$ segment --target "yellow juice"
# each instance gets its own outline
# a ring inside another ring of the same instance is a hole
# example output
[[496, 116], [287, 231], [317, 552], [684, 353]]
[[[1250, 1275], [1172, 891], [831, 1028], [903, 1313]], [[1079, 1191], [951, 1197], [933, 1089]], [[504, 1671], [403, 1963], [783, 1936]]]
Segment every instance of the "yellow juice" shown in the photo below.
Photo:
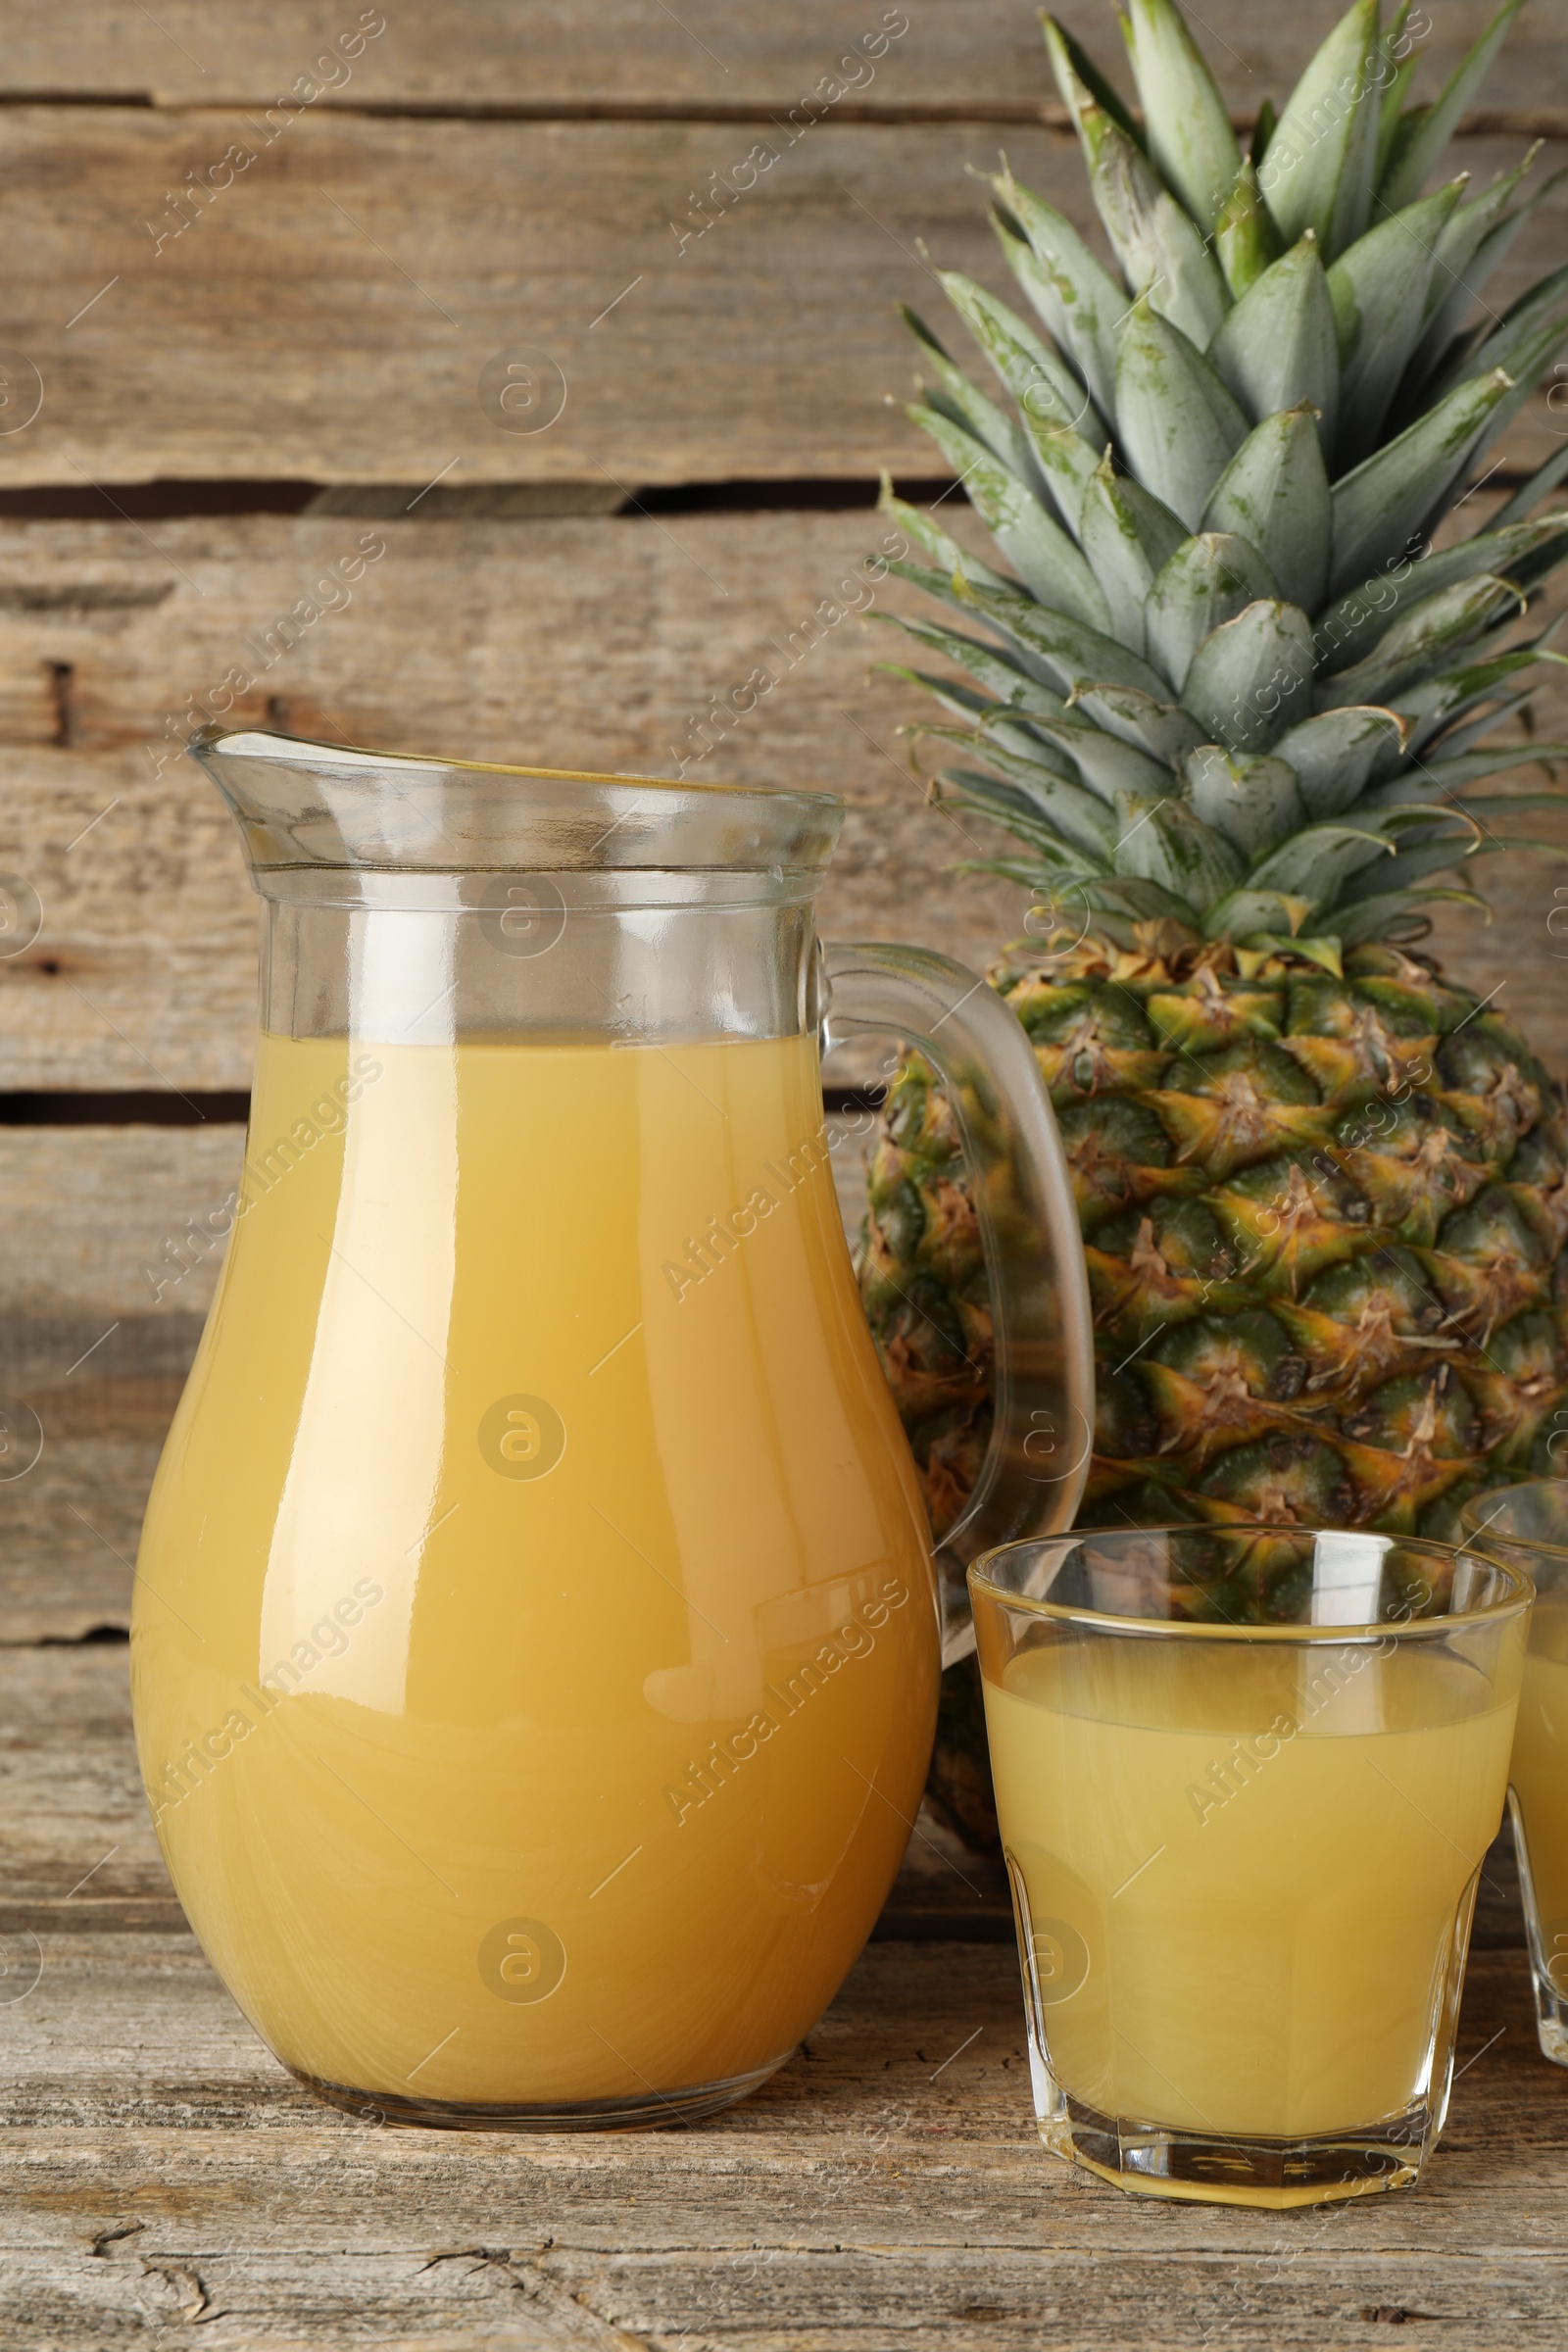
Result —
[[1509, 1780], [1523, 1827], [1526, 1858], [1533, 1886], [1542, 1946], [1541, 1964], [1556, 1991], [1568, 1993], [1568, 1594], [1549, 1588], [1538, 1592], [1526, 1658]]
[[1436, 1642], [1405, 1643], [1390, 1658], [1347, 1642], [1297, 1647], [1125, 1639], [1067, 1640], [1015, 1654], [985, 1696], [1001, 1824], [1033, 1934], [1036, 2013], [1057, 2084], [1102, 2117], [1192, 2132], [1288, 2140], [1379, 2123], [1443, 2090], [1430, 2077], [1457, 1915], [1496, 1826], [1514, 1705], [1494, 1705], [1490, 1679]]
[[243, 1191], [217, 1301], [154, 1488], [139, 1561], [133, 1657], [140, 1762], [172, 1876], [200, 1939], [240, 2005], [287, 2065], [317, 2082], [416, 2100], [532, 2104], [633, 2101], [769, 2069], [818, 2018], [878, 1914], [920, 1799], [939, 1672], [933, 1581], [919, 1491], [857, 1297], [825, 1153], [814, 1040], [712, 1042], [671, 1049], [515, 1043], [398, 1046], [266, 1037], [262, 1040]]

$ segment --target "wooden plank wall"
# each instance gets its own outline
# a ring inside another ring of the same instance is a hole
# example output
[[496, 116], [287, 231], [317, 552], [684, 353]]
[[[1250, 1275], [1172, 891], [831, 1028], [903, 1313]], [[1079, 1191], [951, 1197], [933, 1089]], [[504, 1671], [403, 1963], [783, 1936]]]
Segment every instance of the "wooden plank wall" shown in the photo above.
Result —
[[[1018, 172], [1089, 226], [1082, 176], [1025, 0], [808, 0], [788, 10], [638, 0], [466, 0], [434, 11], [168, 0], [157, 11], [59, 0], [10, 25], [0, 70], [0, 877], [38, 931], [0, 964], [0, 1640], [30, 1642], [122, 1624], [141, 1497], [213, 1279], [179, 1238], [228, 1188], [250, 1060], [256, 917], [227, 819], [176, 747], [234, 668], [236, 716], [290, 729], [488, 759], [666, 770], [700, 742], [703, 713], [760, 663], [778, 684], [698, 772], [842, 792], [850, 819], [822, 908], [830, 931], [923, 940], [978, 963], [1018, 925], [1020, 894], [949, 870], [973, 846], [926, 805], [900, 739], [904, 691], [865, 672], [878, 652], [860, 562], [882, 533], [871, 502], [882, 466], [941, 496], [940, 465], [893, 405], [912, 376], [897, 302], [941, 314], [927, 259], [1003, 282], [973, 178], [1004, 146]], [[1446, 922], [1443, 953], [1524, 1019], [1550, 1059], [1568, 1066], [1551, 864], [1496, 859], [1497, 923]], [[1543, 172], [1568, 160], [1567, 0], [1532, 0], [1460, 149], [1481, 181], [1544, 138]], [[1203, 37], [1239, 122], [1286, 86], [1337, 14], [1336, 0], [1265, 9], [1210, 0]], [[1568, 203], [1554, 192], [1509, 260], [1500, 300], [1561, 259]], [[1549, 450], [1568, 421], [1542, 391], [1484, 498]], [[1436, 90], [1474, 30], [1474, 9], [1432, 9], [1426, 85]], [[497, 407], [498, 370], [518, 347], [534, 354], [539, 405], [517, 416]], [[1110, 9], [1073, 0], [1060, 13], [1108, 59], [1119, 45]], [[8, 1479], [33, 1413], [44, 1434], [36, 1466]], [[277, 622], [308, 599], [324, 607], [282, 651]], [[808, 646], [808, 615], [841, 613]]]

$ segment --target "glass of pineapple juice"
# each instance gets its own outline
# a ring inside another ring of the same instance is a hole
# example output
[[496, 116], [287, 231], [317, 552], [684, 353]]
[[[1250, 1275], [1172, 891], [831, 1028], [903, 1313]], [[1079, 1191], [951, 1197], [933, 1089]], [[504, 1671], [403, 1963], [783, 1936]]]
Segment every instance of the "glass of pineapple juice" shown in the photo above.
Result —
[[1533, 1591], [1516, 1567], [1443, 1545], [1375, 1535], [1236, 1525], [1093, 1532], [1001, 1546], [969, 1569], [998, 1811], [1018, 1929], [1036, 2114], [1046, 2147], [1129, 2190], [1279, 2209], [1413, 2183], [1443, 2126], [1478, 1869], [1501, 1817]]
[[1549, 2060], [1568, 2067], [1568, 1481], [1547, 1480], [1479, 1494], [1463, 1505], [1462, 1522], [1473, 1544], [1529, 1576], [1537, 1590], [1510, 1770], [1509, 1805], [1520, 1875], [1536, 2000], [1540, 2047]]

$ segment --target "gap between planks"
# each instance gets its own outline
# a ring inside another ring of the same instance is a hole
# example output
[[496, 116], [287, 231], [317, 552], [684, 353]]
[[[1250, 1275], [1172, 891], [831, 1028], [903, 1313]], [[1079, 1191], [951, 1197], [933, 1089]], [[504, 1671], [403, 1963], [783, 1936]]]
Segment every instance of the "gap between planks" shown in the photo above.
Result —
[[[456, 98], [337, 100], [323, 94], [313, 111], [351, 118], [441, 122], [765, 124], [801, 100], [798, 91], [769, 101], [759, 99], [728, 103], [691, 99], [646, 100], [461, 100]], [[846, 125], [882, 128], [925, 125], [1030, 126], [1069, 135], [1074, 127], [1065, 108], [1054, 101], [1021, 100], [911, 101], [878, 106], [840, 101], [832, 108], [833, 121]], [[275, 96], [176, 98], [152, 92], [92, 92], [41, 89], [0, 91], [0, 108], [128, 109], [172, 117], [188, 114], [245, 114], [276, 103]], [[1568, 106], [1477, 110], [1463, 119], [1452, 135], [1455, 140], [1500, 136], [1550, 138], [1568, 135]], [[1250, 135], [1258, 121], [1254, 112], [1234, 111], [1229, 119], [1238, 134]], [[1134, 119], [1143, 122], [1142, 110], [1133, 108]]]

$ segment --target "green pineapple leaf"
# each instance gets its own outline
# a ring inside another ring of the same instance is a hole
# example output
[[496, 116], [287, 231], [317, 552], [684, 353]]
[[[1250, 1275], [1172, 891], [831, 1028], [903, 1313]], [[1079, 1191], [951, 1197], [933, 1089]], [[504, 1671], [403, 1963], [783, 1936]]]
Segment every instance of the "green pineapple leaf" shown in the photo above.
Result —
[[1414, 200], [1439, 163], [1470, 100], [1486, 76], [1524, 0], [1507, 0], [1456, 69], [1435, 104], [1405, 116], [1392, 141], [1388, 161], [1378, 186], [1379, 201], [1395, 211]]
[[1311, 902], [1273, 891], [1259, 891], [1245, 887], [1220, 900], [1206, 914], [1203, 927], [1205, 936], [1250, 939], [1259, 934], [1271, 937], [1282, 934], [1295, 947], [1297, 932], [1313, 911]]
[[939, 389], [922, 385], [922, 397], [929, 410], [956, 424], [1023, 481], [1036, 475], [1033, 456], [1016, 422], [965, 376], [926, 322], [906, 305], [900, 305], [900, 316], [920, 346], [922, 359], [935, 372]]
[[1497, 173], [1487, 186], [1461, 202], [1444, 229], [1437, 248], [1439, 270], [1433, 281], [1432, 302], [1433, 311], [1449, 299], [1449, 289], [1443, 281], [1443, 272], [1451, 271], [1475, 292], [1481, 291], [1465, 274], [1488, 238], [1501, 225], [1521, 226], [1544, 196], [1563, 174], [1555, 172], [1538, 186], [1520, 207], [1510, 214], [1507, 207], [1536, 165], [1544, 142], [1537, 138], [1512, 170]]
[[908, 664], [880, 661], [870, 665], [873, 671], [899, 677], [925, 690], [945, 709], [960, 719], [976, 724], [983, 724], [986, 713], [999, 707], [983, 694], [957, 680], [921, 670]]
[[[990, 741], [978, 742], [956, 730], [934, 728], [924, 731], [931, 738], [958, 743], [993, 764], [1004, 780], [1074, 849], [1095, 858], [1108, 858], [1115, 845], [1118, 824], [1113, 807], [1070, 779], [1064, 779], [1043, 761], [1028, 760]], [[973, 771], [957, 771], [969, 786], [976, 781]]]
[[999, 199], [993, 222], [1010, 269], [1050, 333], [1078, 368], [1102, 414], [1109, 417], [1113, 409], [1117, 326], [1127, 308], [1126, 295], [1062, 216], [1005, 172], [991, 181]]
[[1050, 434], [1069, 434], [1083, 440], [1098, 457], [1104, 447], [1109, 429], [1083, 383], [1053, 347], [1047, 344], [1008, 307], [962, 272], [938, 272], [941, 284], [1020, 411], [1033, 441]]
[[1212, 738], [1238, 753], [1268, 750], [1291, 722], [1308, 712], [1313, 666], [1310, 623], [1298, 607], [1261, 600], [1210, 633], [1195, 655], [1181, 693], [1183, 705]]
[[1192, 530], [1198, 530], [1215, 485], [1247, 436], [1249, 422], [1214, 369], [1182, 331], [1144, 301], [1137, 305], [1124, 328], [1118, 355], [1115, 404], [1119, 438], [1129, 464], [1139, 480]]
[[1412, 0], [1402, 0], [1381, 45], [1383, 57], [1396, 68], [1386, 82], [1381, 107], [1373, 174], [1375, 187], [1382, 188], [1404, 109], [1404, 104], [1420, 59], [1412, 41], [1401, 61], [1398, 57], [1399, 48], [1406, 40], [1405, 29]]
[[1390, 889], [1402, 890], [1437, 873], [1448, 871], [1472, 855], [1485, 853], [1489, 845], [1471, 833], [1450, 832], [1441, 838], [1396, 851], [1394, 857], [1374, 873], [1364, 870], [1347, 878], [1341, 892], [1342, 903], [1352, 906], [1361, 898], [1386, 894]]
[[1492, 518], [1493, 529], [1499, 530], [1528, 517], [1534, 508], [1568, 476], [1568, 446], [1546, 460], [1503, 507]]
[[1515, 584], [1483, 572], [1439, 592], [1406, 611], [1366, 659], [1319, 687], [1319, 706], [1326, 710], [1383, 702], [1435, 674], [1503, 615], [1522, 611], [1524, 600]]
[[1282, 242], [1259, 187], [1255, 164], [1250, 159], [1242, 165], [1221, 208], [1214, 231], [1214, 246], [1231, 297], [1239, 299], [1281, 255]]
[[1086, 785], [1111, 804], [1123, 792], [1155, 797], [1175, 789], [1173, 772], [1150, 754], [1092, 725], [1060, 737]]
[[[906, 581], [971, 619], [975, 618], [972, 590], [976, 583], [960, 567], [946, 573], [902, 558], [888, 561], [889, 575]], [[1055, 674], [1014, 642], [1010, 649], [1020, 665], [1043, 685], [1054, 691]], [[1017, 582], [1001, 573], [992, 573], [996, 593], [1017, 594]]]
[[[1402, 793], [1408, 802], [1437, 802], [1481, 780], [1525, 765], [1532, 765], [1568, 758], [1568, 747], [1558, 744], [1528, 744], [1416, 762], [1400, 776], [1377, 787], [1368, 797], [1368, 806], [1396, 805]], [[1560, 793], [1541, 796], [1507, 796], [1484, 804], [1491, 807], [1523, 806], [1531, 805], [1561, 807]]]
[[1417, 917], [1417, 909], [1425, 903], [1453, 903], [1490, 914], [1489, 903], [1475, 892], [1451, 887], [1381, 894], [1335, 910], [1336, 929], [1346, 951], [1366, 943], [1405, 937], [1419, 939], [1427, 925]]
[[1253, 423], [1303, 403], [1315, 411], [1325, 461], [1332, 456], [1338, 436], [1341, 399], [1341, 369], [1336, 319], [1316, 238], [1310, 231], [1244, 292], [1208, 348], [1207, 359]]
[[1148, 604], [1148, 651], [1180, 695], [1198, 650], [1213, 631], [1259, 600], [1278, 598], [1278, 589], [1261, 557], [1247, 539], [1217, 531], [1206, 531], [1182, 542], [1151, 586]]
[[1402, 754], [1405, 730], [1396, 714], [1383, 708], [1362, 707], [1321, 712], [1288, 729], [1276, 742], [1273, 755], [1293, 767], [1308, 818], [1317, 822], [1338, 816], [1356, 804], [1374, 776], [1395, 764]]
[[1461, 384], [1395, 440], [1386, 444], [1333, 485], [1334, 552], [1329, 588], [1337, 596], [1386, 564], [1400, 561], [1434, 505], [1444, 500], [1515, 385], [1500, 368], [1475, 382]]
[[1112, 84], [1102, 74], [1074, 37], [1049, 12], [1041, 11], [1040, 18], [1049, 55], [1064, 105], [1075, 118], [1089, 102], [1101, 108], [1136, 145], [1143, 147], [1143, 133]]
[[1050, 515], [1034, 492], [952, 420], [929, 407], [911, 407], [907, 413], [932, 437], [962, 480], [966, 495], [1026, 585], [1041, 604], [1067, 612], [1098, 630], [1108, 629], [1110, 617], [1103, 593], [1074, 541]]
[[[1568, 341], [1568, 318], [1555, 318], [1515, 354], [1512, 368], [1493, 371], [1503, 375], [1508, 387], [1485, 420], [1470, 455], [1476, 463], [1505, 433], [1536, 394], [1545, 369]], [[1448, 510], [1450, 499], [1446, 493], [1433, 496], [1418, 527], [1422, 538], [1431, 539]], [[1473, 386], [1460, 384], [1451, 398]], [[1492, 376], [1476, 380], [1490, 383]]]
[[962, 666], [988, 690], [999, 706], [1054, 717], [1063, 715], [1063, 699], [1029, 676], [1001, 651], [961, 632], [950, 630], [930, 622], [873, 608], [866, 617], [876, 623], [894, 627]]
[[1560, 514], [1491, 530], [1425, 557], [1406, 567], [1365, 581], [1319, 615], [1315, 633], [1321, 668], [1330, 676], [1372, 654], [1399, 613], [1448, 588], [1487, 571], [1522, 587], [1533, 586], [1568, 556], [1568, 515]]
[[1462, 178], [1370, 229], [1328, 270], [1328, 287], [1338, 329], [1342, 369], [1343, 421], [1338, 459], [1342, 467], [1355, 465], [1375, 448], [1411, 356], [1419, 344], [1429, 310], [1429, 292], [1436, 266], [1436, 244], [1465, 186]]
[[1472, 305], [1479, 301], [1530, 217], [1566, 174], [1560, 171], [1544, 181], [1512, 213], [1504, 210], [1515, 189], [1534, 164], [1541, 142], [1537, 143], [1513, 172], [1499, 176], [1487, 191], [1455, 211], [1438, 245], [1429, 298], [1429, 319], [1409, 364], [1403, 397], [1408, 405], [1458, 354], [1454, 348]]
[[1103, 683], [1133, 687], [1158, 701], [1164, 691], [1163, 682], [1148, 665], [1112, 640], [1061, 612], [1049, 610], [1012, 591], [999, 591], [958, 580], [957, 600], [1053, 673], [1049, 679], [1070, 698], [1086, 686]]
[[1105, 731], [1148, 752], [1164, 764], [1173, 766], [1202, 740], [1202, 731], [1188, 712], [1146, 691], [1102, 681], [1092, 686], [1082, 684], [1074, 694], [1074, 704]]
[[1329, 906], [1350, 875], [1377, 860], [1383, 873], [1396, 854], [1389, 842], [1367, 828], [1323, 823], [1312, 825], [1260, 859], [1248, 878], [1251, 888], [1268, 888], [1307, 899], [1316, 910]]
[[942, 273], [941, 283], [1017, 405], [1037, 466], [1067, 527], [1076, 533], [1083, 495], [1108, 438], [1108, 428], [1098, 414], [1088, 392], [1064, 363], [1004, 305], [959, 272]]
[[[1039, 731], [1050, 735], [1060, 754], [1073, 763], [1078, 781], [1105, 805], [1113, 807], [1118, 793], [1129, 792], [1157, 797], [1176, 788], [1173, 773], [1143, 752], [1109, 737], [1092, 726], [1040, 720]], [[999, 754], [996, 760], [1003, 773], [1015, 783], [1021, 780], [1005, 762], [1009, 755]], [[994, 757], [990, 744], [985, 747], [987, 757]]]
[[1148, 597], [1155, 575], [1187, 535], [1180, 520], [1134, 478], [1115, 474], [1107, 453], [1086, 489], [1077, 527], [1084, 555], [1107, 599], [1111, 634], [1141, 658], [1147, 653]]
[[1084, 735], [1093, 731], [1084, 722], [1070, 717], [1054, 717], [1042, 712], [1026, 713], [1013, 707], [989, 700], [965, 739], [975, 743], [994, 742], [1018, 757], [1046, 766], [1069, 782], [1078, 780], [1074, 763], [1056, 749], [1052, 737], [1065, 729]]
[[1331, 263], [1364, 231], [1369, 217], [1381, 105], [1380, 80], [1376, 74], [1379, 0], [1356, 0], [1307, 67], [1283, 112], [1259, 172], [1260, 183], [1285, 242], [1292, 245], [1310, 227]]
[[1181, 902], [1191, 916], [1198, 915], [1217, 897], [1239, 885], [1246, 871], [1241, 858], [1223, 834], [1204, 823], [1179, 799], [1143, 800], [1125, 795], [1120, 805], [1122, 830], [1113, 860], [1116, 874], [1152, 882]]
[[1183, 766], [1183, 777], [1194, 811], [1204, 823], [1217, 828], [1250, 862], [1304, 827], [1308, 820], [1294, 771], [1282, 759], [1238, 757], [1215, 745], [1206, 745], [1188, 757]]
[[1088, 105], [1077, 116], [1080, 137], [1090, 164], [1091, 193], [1132, 298], [1145, 297], [1201, 349], [1206, 347], [1230, 305], [1221, 270], [1203, 236], [1185, 210], [1153, 174], [1140, 147], [1100, 107]]
[[1514, 378], [1527, 400], [1532, 395], [1547, 362], [1555, 355], [1568, 328], [1568, 264], [1514, 304], [1490, 335], [1455, 357], [1432, 386], [1436, 398], [1499, 367]]
[[1467, 751], [1483, 737], [1492, 734], [1510, 717], [1523, 712], [1526, 726], [1532, 722], [1528, 708], [1539, 686], [1538, 681], [1510, 695], [1490, 698], [1480, 716], [1444, 721], [1439, 731], [1423, 737], [1423, 748], [1434, 757], [1456, 756]]
[[1316, 611], [1326, 590], [1332, 550], [1333, 514], [1331, 496], [1313, 412], [1305, 403], [1268, 416], [1250, 434], [1215, 487], [1204, 515], [1204, 530], [1241, 534], [1257, 550], [1280, 595], [1309, 612]]
[[1151, 161], [1202, 230], [1214, 231], [1243, 161], [1226, 106], [1211, 74], [1178, 10], [1167, 0], [1131, 0], [1123, 25], [1146, 123], [1146, 138]]
[[1493, 697], [1499, 685], [1538, 665], [1543, 657], [1535, 646], [1526, 646], [1483, 662], [1466, 664], [1401, 692], [1390, 705], [1396, 714], [1407, 722], [1407, 755], [1414, 759], [1438, 732]]
[[[1097, 805], [1080, 788], [1040, 771], [1038, 794], [1027, 797], [979, 771], [958, 768], [943, 773], [940, 806], [965, 808], [1002, 825], [1029, 847], [1051, 870], [1076, 877], [1102, 871], [1088, 836], [1089, 826], [1079, 820], [1091, 815]], [[1081, 845], [1074, 841], [1075, 830], [1087, 837]], [[1038, 815], [1028, 805], [1032, 796], [1039, 808]]]
[[957, 544], [936, 521], [930, 514], [895, 497], [890, 476], [883, 474], [877, 511], [894, 522], [903, 534], [930, 558], [944, 583], [959, 570], [979, 585], [1007, 589], [1015, 584]]

